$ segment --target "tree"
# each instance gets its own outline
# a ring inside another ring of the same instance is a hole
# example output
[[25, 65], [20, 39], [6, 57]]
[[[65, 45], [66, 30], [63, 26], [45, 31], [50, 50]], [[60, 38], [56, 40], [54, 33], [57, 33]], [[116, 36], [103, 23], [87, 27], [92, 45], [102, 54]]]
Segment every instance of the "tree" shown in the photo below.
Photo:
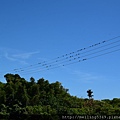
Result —
[[32, 85], [35, 84], [35, 80], [32, 76], [30, 79], [30, 81]]
[[[0, 114], [3, 115], [8, 115], [12, 113], [14, 114], [13, 116], [16, 114], [29, 114], [34, 115], [32, 114], [45, 115], [51, 115], [51, 116], [55, 113], [57, 117], [53, 118], [50, 119], [54, 120], [58, 120], [58, 115], [57, 114], [73, 114], [78, 115], [76, 114], [87, 115], [119, 115], [120, 113], [120, 99], [116, 98], [112, 100], [107, 99], [101, 100], [94, 100], [93, 101], [92, 96], [93, 91], [89, 90], [87, 92], [89, 99], [83, 98], [79, 98], [75, 96], [71, 96], [68, 92], [68, 89], [66, 89], [62, 86], [60, 82], [56, 81], [55, 83], [49, 83], [49, 81], [42, 78], [35, 82], [35, 79], [31, 76], [30, 81], [26, 81], [23, 77], [22, 79], [18, 74], [6, 74], [5, 76], [7, 83], [4, 83], [0, 82]], [[24, 119], [22, 117], [18, 119]], [[29, 118], [32, 119], [32, 118], [33, 117]]]
[[89, 99], [91, 99], [93, 95], [91, 94], [94, 93], [90, 90], [87, 91]]
[[14, 102], [14, 100], [15, 92], [12, 86], [14, 84], [10, 83], [8, 85], [7, 83], [5, 87], [4, 90], [5, 88], [6, 98], [6, 105], [9, 105], [7, 106], [12, 107]]

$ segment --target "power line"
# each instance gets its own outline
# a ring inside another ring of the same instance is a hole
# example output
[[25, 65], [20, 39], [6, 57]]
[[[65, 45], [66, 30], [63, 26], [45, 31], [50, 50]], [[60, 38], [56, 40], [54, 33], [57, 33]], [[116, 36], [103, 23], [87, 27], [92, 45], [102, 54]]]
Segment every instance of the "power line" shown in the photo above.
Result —
[[[113, 42], [104, 46], [99, 47], [88, 51], [84, 52], [80, 54], [77, 54], [76, 56], [76, 54], [72, 56], [70, 56], [66, 59], [58, 60], [57, 62], [55, 61], [51, 63], [48, 63], [40, 67], [41, 66], [37, 66], [32, 69], [29, 70], [28, 68], [28, 72], [31, 71], [37, 70], [35, 69], [38, 68], [43, 69], [41, 68], [46, 69], [50, 67], [54, 66], [58, 64], [64, 64], [64, 63], [72, 61], [78, 59], [88, 56], [99, 53], [100, 52], [102, 52], [116, 47], [120, 46], [120, 44], [118, 44], [114, 46], [107, 48], [94, 52], [91, 51], [94, 51], [98, 49], [103, 48], [107, 46], [112, 45], [118, 42], [120, 42], [120, 39], [119, 41]], [[90, 54], [84, 55], [86, 53], [89, 53]], [[26, 72], [24, 70], [20, 72]], [[83, 55], [83, 56], [79, 56], [81, 55], [83, 54]], [[93, 52], [91, 53], [88, 52]], [[26, 71], [27, 73], [27, 70]]]
[[[41, 70], [41, 71], [53, 69], [54, 67], [56, 68], [58, 67], [68, 65], [65, 63], [72, 64], [78, 62], [77, 60], [81, 61], [85, 61], [87, 59], [83, 57], [85, 57], [99, 53], [106, 51], [106, 50], [114, 48], [120, 46], [120, 44], [113, 46], [110, 45], [112, 45], [120, 42], [120, 40], [115, 41], [111, 42], [111, 41], [116, 39], [120, 37], [120, 36], [119, 36], [106, 40], [100, 42], [92, 45], [88, 47], [80, 49], [76, 51], [66, 54], [63, 55], [59, 57], [57, 57], [48, 61], [38, 62], [40, 63], [35, 64], [22, 68], [20, 68], [12, 70], [11, 71], [15, 72], [19, 72], [24, 74], [36, 72]], [[95, 52], [91, 53], [90, 52], [98, 50], [100, 51]], [[112, 43], [107, 44], [105, 43], [110, 42]], [[87, 53], [88, 53], [90, 54], [85, 55], [83, 55]], [[107, 47], [110, 46], [112, 47], [106, 48]], [[98, 49], [102, 49], [103, 50], [100, 50]], [[35, 69], [40, 68], [37, 70]], [[101, 48], [105, 48], [106, 49], [104, 49]], [[95, 55], [98, 56], [100, 55]], [[102, 54], [104, 54], [103, 52]], [[101, 46], [102, 45], [104, 46]], [[93, 48], [95, 49], [92, 49]], [[84, 56], [81, 56], [82, 55]]]
[[[33, 73], [42, 72], [48, 70], [54, 69], [58, 68], [62, 66], [66, 66], [77, 63], [86, 61], [87, 60], [91, 59], [102, 56], [108, 54], [115, 52], [120, 51], [120, 49], [116, 49], [116, 50], [111, 51], [97, 55], [92, 57], [86, 58], [73, 62], [66, 64], [61, 65], [54, 67], [53, 67], [49, 69], [38, 70], [36, 71], [30, 72], [28, 73]], [[24, 73], [23, 72], [23, 74], [24, 74]], [[26, 73], [25, 72], [25, 74], [26, 74]]]
[[[70, 59], [66, 61], [59, 63], [59, 66], [58, 64], [54, 64], [49, 67], [41, 69], [35, 70], [30, 70], [25, 72], [25, 74], [30, 73], [37, 72], [38, 71], [42, 71], [49, 70], [55, 68], [57, 68], [61, 66], [64, 66], [72, 64], [79, 62], [80, 62], [90, 59], [104, 55], [114, 52], [119, 51], [119, 49], [117, 49], [110, 51], [106, 52], [104, 51], [110, 50], [119, 46], [120, 46], [120, 44], [112, 47], [111, 47], [98, 51], [95, 52], [90, 54], [85, 55], [81, 57], [77, 57], [72, 59]], [[98, 54], [99, 53], [101, 54]], [[88, 57], [89, 56], [91, 57]]]
[[[63, 55], [60, 57], [58, 57], [54, 59], [48, 61], [40, 62], [36, 64], [28, 66], [24, 68], [23, 69], [28, 69], [28, 68], [32, 69], [32, 67], [41, 67], [39, 66], [43, 67], [48, 65], [46, 64], [53, 64], [51, 63], [62, 61], [69, 58], [70, 57], [72, 57], [75, 53], [77, 55], [82, 54], [84, 53], [79, 53], [86, 50], [89, 48], [92, 48], [97, 46], [95, 45], [100, 45], [100, 42], [97, 44], [92, 45], [87, 48], [85, 48], [75, 51], [77, 52], [72, 52], [68, 54]], [[120, 40], [119, 40], [117, 41], [116, 41], [112, 43], [108, 44], [104, 46], [93, 49], [94, 50], [104, 47], [105, 47], [112, 44], [119, 42], [120, 42]], [[109, 41], [114, 39], [117, 38], [119, 37], [117, 37], [110, 39], [106, 41], [107, 43]], [[20, 69], [14, 69], [14, 71], [18, 70], [22, 71], [22, 69], [23, 68], [18, 68]], [[105, 43], [106, 42], [105, 41], [102, 41], [101, 44]], [[90, 50], [86, 52], [92, 51], [93, 50]]]

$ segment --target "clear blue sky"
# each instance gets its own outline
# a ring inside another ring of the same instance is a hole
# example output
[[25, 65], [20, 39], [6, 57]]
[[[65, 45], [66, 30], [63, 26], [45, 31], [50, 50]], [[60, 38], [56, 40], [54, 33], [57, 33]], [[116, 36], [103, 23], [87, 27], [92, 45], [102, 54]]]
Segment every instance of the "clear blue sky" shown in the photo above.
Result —
[[[0, 3], [0, 80], [5, 83], [4, 75], [8, 72], [15, 74], [13, 70], [17, 68], [24, 68], [31, 65], [44, 61], [48, 61], [61, 55], [75, 51], [82, 48], [87, 47], [98, 42], [112, 38], [120, 35], [120, 0], [57, 0], [1, 0]], [[69, 89], [69, 93], [76, 96], [86, 98], [87, 96], [86, 92], [89, 88], [93, 90], [95, 99], [107, 99], [120, 98], [120, 72], [120, 51], [109, 54], [82, 62], [66, 66], [62, 66], [58, 68], [34, 73], [25, 73], [17, 72], [28, 81], [30, 77], [34, 77], [37, 80], [42, 77], [51, 82], [60, 81], [64, 87]], [[27, 70], [31, 70], [30, 66]]]

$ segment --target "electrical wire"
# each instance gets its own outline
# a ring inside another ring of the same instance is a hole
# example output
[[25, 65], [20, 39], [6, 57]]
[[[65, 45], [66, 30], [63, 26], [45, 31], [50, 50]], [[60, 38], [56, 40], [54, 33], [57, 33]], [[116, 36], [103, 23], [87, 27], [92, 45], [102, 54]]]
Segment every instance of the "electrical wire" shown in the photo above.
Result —
[[[63, 59], [56, 62], [52, 62], [52, 64], [50, 63], [49, 65], [45, 64], [46, 65], [39, 67], [41, 66], [37, 66], [33, 68], [35, 69], [30, 69], [29, 71], [29, 69], [25, 71], [27, 72], [36, 70], [36, 68], [44, 69], [48, 68], [52, 66], [54, 66], [58, 64], [64, 63], [72, 61], [70, 58], [73, 58], [73, 60], [81, 58], [95, 54], [106, 50], [114, 48], [118, 46], [120, 46], [120, 44], [107, 48], [100, 50], [96, 52], [95, 52], [85, 55], [84, 54], [87, 53], [91, 52], [104, 47], [115, 44], [115, 43], [120, 42], [120, 39], [119, 41], [113, 42], [104, 46], [99, 47], [88, 51], [84, 52], [83, 53], [72, 56], [66, 59]], [[83, 56], [79, 56], [82, 55], [83, 54], [84, 55]], [[25, 70], [21, 71], [21, 72], [25, 72], [23, 71]], [[20, 71], [19, 70], [19, 72], [20, 72]]]
[[[86, 58], [73, 62], [63, 65], [58, 65], [60, 66], [53, 67], [49, 69], [44, 70], [46, 69], [42, 70], [41, 70], [30, 72], [29, 73], [29, 74], [32, 73], [42, 72], [48, 70], [54, 69], [58, 68], [62, 66], [66, 66], [77, 63], [86, 61], [87, 60], [91, 59], [102, 56], [108, 54], [115, 52], [120, 51], [120, 49], [116, 49], [116, 50], [111, 51], [97, 55], [92, 57]], [[23, 74], [24, 76], [24, 73]], [[25, 72], [25, 74], [26, 74], [26, 73]]]
[[[109, 49], [116, 48], [114, 47], [120, 46], [120, 44], [107, 48], [106, 47], [117, 43], [120, 42], [120, 40], [114, 41], [112, 42], [111, 41], [116, 39], [120, 37], [120, 36], [118, 36], [107, 40], [105, 40], [100, 42], [89, 46], [85, 48], [80, 49], [76, 51], [66, 54], [63, 55], [59, 57], [57, 57], [53, 59], [46, 61], [40, 62], [36, 64], [31, 65], [23, 68], [17, 68], [16, 70], [16, 68], [10, 71], [11, 72], [19, 73], [17, 72], [24, 74], [37, 72], [42, 71], [48, 70], [62, 66], [63, 66], [75, 63], [79, 61], [84, 61], [87, 59], [83, 57], [85, 57], [99, 53], [100, 53]], [[95, 51], [99, 49], [101, 49], [103, 50], [96, 51], [98, 52], [95, 52], [91, 53], [89, 52]], [[84, 54], [87, 54], [85, 53], [90, 53], [91, 54], [84, 55]], [[111, 42], [111, 43], [107, 44], [105, 44], [109, 42]], [[35, 69], [40, 68], [37, 70]], [[105, 48], [106, 49], [104, 49], [101, 48]], [[104, 54], [106, 53], [101, 53]], [[83, 56], [80, 55], [82, 55], [83, 53]], [[95, 55], [98, 56], [100, 55]], [[104, 46], [101, 46], [102, 45]], [[95, 49], [92, 49], [93, 48]]]
[[[47, 61], [46, 61], [36, 64], [25, 67], [24, 69], [26, 69], [30, 68], [30, 69], [39, 67], [42, 66], [40, 67], [48, 66], [48, 64], [53, 64], [51, 63], [62, 61], [69, 58], [70, 57], [72, 57], [72, 55], [77, 54], [75, 55], [79, 55], [82, 50], [85, 50], [91, 47], [92, 45], [92, 47], [96, 47], [96, 45], [100, 45], [100, 43], [100, 42], [97, 44], [91, 45], [90, 47], [81, 49], [76, 51], [77, 52], [72, 52], [68, 54], [66, 54], [58, 58]], [[117, 42], [120, 42], [120, 40], [114, 42], [101, 47], [95, 48], [94, 50], [104, 47], [105, 47], [109, 45], [113, 44]], [[18, 70], [21, 71], [25, 71], [21, 68], [17, 69], [15, 69], [13, 70], [17, 72]], [[109, 41], [114, 39], [117, 38], [119, 37], [117, 37], [110, 39], [106, 41], [107, 43]], [[106, 42], [105, 41], [102, 41], [101, 43], [105, 43]], [[93, 50], [91, 50], [87, 51], [88, 52]], [[85, 53], [87, 52], [84, 52], [84, 54]], [[67, 56], [66, 58], [64, 57]], [[82, 55], [83, 53], [81, 53]], [[71, 56], [69, 56], [70, 54]], [[61, 58], [63, 59], [60, 59]]]

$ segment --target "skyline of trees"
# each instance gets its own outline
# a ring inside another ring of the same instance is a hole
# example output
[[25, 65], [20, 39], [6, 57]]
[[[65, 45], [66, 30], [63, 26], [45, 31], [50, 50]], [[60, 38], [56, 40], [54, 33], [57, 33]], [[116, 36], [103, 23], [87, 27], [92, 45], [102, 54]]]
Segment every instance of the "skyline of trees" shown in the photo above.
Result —
[[0, 82], [0, 115], [16, 115], [14, 114], [23, 115], [56, 115], [57, 119], [55, 118], [51, 118], [57, 120], [60, 114], [61, 115], [67, 115], [67, 114], [71, 115], [75, 114], [76, 115], [120, 115], [120, 98], [113, 98], [113, 100], [106, 99], [102, 100], [94, 100], [92, 97], [91, 99], [85, 98], [79, 98], [75, 96], [70, 95], [69, 90], [69, 89], [64, 88], [61, 83], [57, 81], [53, 83], [49, 83], [49, 81], [42, 78], [36, 81], [32, 76], [29, 81], [28, 81], [23, 78], [22, 78], [17, 74], [7, 74], [4, 76], [7, 82], [8, 83], [4, 83]]

